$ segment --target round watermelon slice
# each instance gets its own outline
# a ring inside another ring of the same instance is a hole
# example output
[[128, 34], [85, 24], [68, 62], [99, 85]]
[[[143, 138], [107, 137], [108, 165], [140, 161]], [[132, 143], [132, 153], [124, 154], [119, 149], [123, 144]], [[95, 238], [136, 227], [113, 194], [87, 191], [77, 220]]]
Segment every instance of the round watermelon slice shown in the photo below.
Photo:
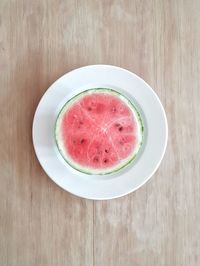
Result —
[[75, 96], [66, 103], [61, 110], [57, 118], [55, 128], [55, 137], [57, 146], [62, 156], [69, 165], [81, 172], [89, 174], [106, 174], [115, 172], [123, 168], [133, 161], [140, 149], [143, 137], [143, 126], [141, 118], [135, 107], [128, 99], [118, 92], [112, 89], [107, 89], [99, 88], [85, 91]]

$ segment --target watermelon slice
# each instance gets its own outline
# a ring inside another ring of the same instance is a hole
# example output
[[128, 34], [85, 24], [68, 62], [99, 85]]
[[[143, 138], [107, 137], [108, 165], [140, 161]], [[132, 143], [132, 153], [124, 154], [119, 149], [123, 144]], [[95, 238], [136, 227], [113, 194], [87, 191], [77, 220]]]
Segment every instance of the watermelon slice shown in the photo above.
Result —
[[57, 146], [62, 156], [69, 165], [81, 172], [89, 174], [106, 174], [115, 172], [123, 168], [133, 161], [140, 149], [143, 137], [143, 124], [139, 113], [134, 106], [128, 99], [118, 92], [112, 89], [107, 89], [99, 88], [85, 91], [77, 95], [68, 101], [63, 107], [57, 117], [55, 128], [55, 137]]

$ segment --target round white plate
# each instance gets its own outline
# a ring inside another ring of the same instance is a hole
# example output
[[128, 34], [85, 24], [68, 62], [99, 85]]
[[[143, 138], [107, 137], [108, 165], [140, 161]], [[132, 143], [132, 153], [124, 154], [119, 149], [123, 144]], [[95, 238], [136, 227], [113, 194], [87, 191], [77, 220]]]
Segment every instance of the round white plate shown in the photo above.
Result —
[[[74, 70], [66, 74], [53, 83], [43, 96], [36, 110], [33, 122], [33, 142], [36, 154], [39, 161], [44, 170], [55, 183], [64, 189], [78, 196], [89, 199], [102, 200], [116, 198], [127, 194], [137, 189], [145, 183], [154, 173], [157, 169], [163, 157], [166, 148], [168, 133], [167, 121], [164, 109], [158, 97], [148, 84], [144, 82], [141, 78], [129, 71], [118, 67], [107, 65], [91, 65]], [[141, 113], [145, 128], [145, 136], [142, 150], [137, 159], [132, 165], [120, 172], [114, 175], [96, 176], [82, 174], [70, 167], [64, 160], [59, 153], [56, 146], [54, 138], [54, 127], [56, 118], [60, 110], [66, 101], [80, 92], [90, 88], [112, 88], [119, 91], [131, 99]]]

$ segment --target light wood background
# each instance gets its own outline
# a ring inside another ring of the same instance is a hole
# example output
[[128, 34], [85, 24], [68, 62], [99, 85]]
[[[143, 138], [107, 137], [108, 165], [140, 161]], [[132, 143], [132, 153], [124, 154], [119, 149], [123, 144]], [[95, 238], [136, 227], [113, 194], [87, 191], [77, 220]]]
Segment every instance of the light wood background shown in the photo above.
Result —
[[[200, 261], [200, 44], [200, 0], [194, 0], [120, 0], [75, 0], [0, 0], [0, 176], [0, 266], [114, 266], [200, 266]], [[99, 63], [116, 65], [129, 69], [144, 78], [155, 90], [163, 102], [167, 114], [169, 126], [169, 138], [167, 151], [160, 168], [149, 182], [136, 192], [117, 200], [95, 202], [78, 198], [62, 190], [49, 179], [39, 165], [33, 150], [31, 132], [33, 114], [40, 98], [53, 81], [70, 70], [85, 65]]]

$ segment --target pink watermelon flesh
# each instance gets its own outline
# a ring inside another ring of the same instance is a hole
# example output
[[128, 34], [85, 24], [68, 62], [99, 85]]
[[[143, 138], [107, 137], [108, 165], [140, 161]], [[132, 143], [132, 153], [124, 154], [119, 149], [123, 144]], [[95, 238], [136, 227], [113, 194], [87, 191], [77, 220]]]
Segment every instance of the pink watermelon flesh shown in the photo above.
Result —
[[97, 169], [103, 169], [115, 166], [128, 157], [134, 150], [137, 140], [137, 125], [131, 109], [118, 97], [105, 93], [94, 92], [94, 93], [87, 95], [76, 101], [66, 111], [62, 118], [61, 127], [61, 132], [64, 143], [64, 147], [69, 155], [74, 161], [82, 166]]

